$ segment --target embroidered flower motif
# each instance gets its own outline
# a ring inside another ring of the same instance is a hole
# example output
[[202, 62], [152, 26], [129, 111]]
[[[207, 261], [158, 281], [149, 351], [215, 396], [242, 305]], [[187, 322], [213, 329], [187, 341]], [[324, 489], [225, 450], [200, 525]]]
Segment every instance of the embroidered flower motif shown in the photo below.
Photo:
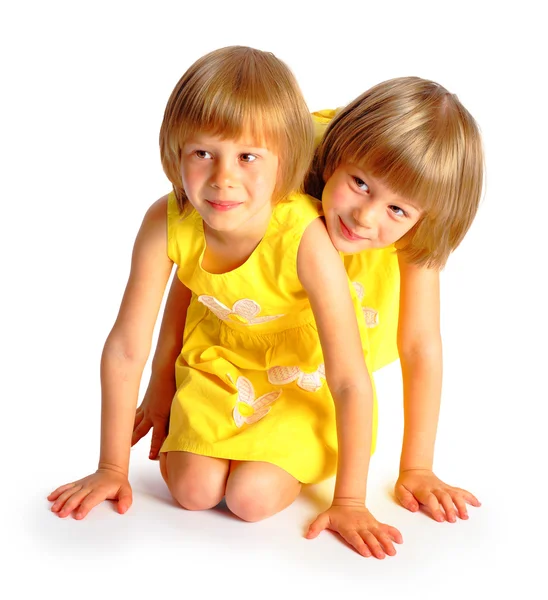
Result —
[[244, 423], [251, 424], [255, 423], [265, 416], [270, 410], [273, 402], [281, 395], [281, 391], [268, 392], [255, 400], [255, 392], [251, 382], [246, 378], [241, 376], [236, 380], [236, 385], [238, 392], [238, 399], [233, 411], [233, 417], [237, 427], [241, 427]]
[[271, 368], [267, 371], [269, 383], [278, 385], [282, 385], [290, 383], [296, 380], [298, 386], [307, 391], [314, 392], [321, 388], [323, 384], [322, 377], [325, 381], [325, 366], [322, 362], [316, 371], [312, 372], [305, 372], [296, 366], [291, 367], [283, 366], [276, 366]]
[[261, 311], [260, 305], [254, 301], [249, 299], [243, 299], [236, 302], [231, 309], [230, 309], [212, 296], [204, 295], [200, 295], [197, 300], [207, 307], [220, 319], [224, 321], [234, 320], [244, 325], [256, 325], [274, 320], [284, 316], [282, 315], [256, 317]]
[[[366, 326], [369, 328], [373, 328], [379, 324], [379, 319], [378, 312], [372, 308], [368, 307], [362, 307], [363, 314], [365, 319]], [[356, 292], [358, 298], [361, 303], [365, 295], [365, 290], [363, 286], [358, 282], [352, 282], [352, 286], [353, 286]]]

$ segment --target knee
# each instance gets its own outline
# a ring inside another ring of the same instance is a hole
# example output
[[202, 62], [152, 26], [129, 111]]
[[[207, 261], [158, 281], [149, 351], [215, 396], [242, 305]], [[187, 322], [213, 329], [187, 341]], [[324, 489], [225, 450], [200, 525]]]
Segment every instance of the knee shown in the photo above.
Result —
[[206, 510], [214, 507], [223, 499], [223, 491], [217, 486], [208, 485], [207, 482], [196, 480], [190, 477], [182, 477], [174, 480], [170, 480], [168, 486], [173, 497], [181, 506], [187, 510]]
[[215, 470], [210, 471], [205, 465], [198, 465], [204, 468], [181, 467], [180, 462], [175, 461], [169, 462], [163, 454], [160, 463], [162, 474], [174, 499], [184, 508], [188, 510], [206, 510], [214, 507], [221, 501], [224, 495], [225, 479]]
[[280, 511], [278, 495], [269, 483], [268, 478], [266, 481], [262, 478], [258, 477], [256, 479], [239, 482], [232, 485], [229, 483], [226, 490], [226, 505], [231, 512], [241, 519], [248, 522], [258, 522]]

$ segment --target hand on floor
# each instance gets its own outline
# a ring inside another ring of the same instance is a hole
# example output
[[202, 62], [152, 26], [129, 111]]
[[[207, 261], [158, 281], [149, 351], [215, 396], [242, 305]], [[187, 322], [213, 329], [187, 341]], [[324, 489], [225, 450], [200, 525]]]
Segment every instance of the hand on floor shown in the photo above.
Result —
[[436, 521], [441, 522], [445, 521], [456, 522], [457, 516], [462, 519], [468, 519], [467, 503], [478, 508], [481, 504], [474, 495], [463, 489], [450, 486], [441, 481], [431, 470], [423, 469], [410, 469], [400, 473], [395, 488], [396, 497], [403, 507], [413, 512], [417, 512], [421, 504], [427, 507]]

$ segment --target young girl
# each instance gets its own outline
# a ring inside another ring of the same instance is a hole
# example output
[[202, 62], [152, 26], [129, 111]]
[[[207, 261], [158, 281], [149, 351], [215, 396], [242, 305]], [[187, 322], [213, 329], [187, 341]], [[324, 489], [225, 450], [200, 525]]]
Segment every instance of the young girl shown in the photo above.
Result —
[[[365, 354], [370, 373], [400, 357], [403, 378], [405, 423], [399, 477], [394, 490], [403, 507], [416, 512], [422, 503], [437, 521], [455, 522], [457, 517], [468, 518], [466, 504], [481, 505], [470, 492], [444, 484], [432, 471], [434, 448], [441, 396], [442, 357], [439, 318], [439, 272], [470, 226], [479, 205], [483, 176], [483, 155], [480, 135], [475, 121], [457, 98], [432, 81], [409, 77], [383, 82], [363, 94], [341, 111], [324, 111], [314, 114], [317, 131], [317, 146], [313, 166], [306, 178], [305, 191], [321, 199], [327, 227], [333, 245], [342, 253], [347, 271], [361, 302], [366, 323]], [[148, 389], [136, 415], [133, 444], [153, 427], [150, 457], [155, 458], [164, 438], [174, 386], [173, 367], [181, 334], [178, 311], [182, 286], [174, 280], [168, 299]], [[309, 535], [313, 538], [326, 523], [325, 519], [312, 525]]]
[[368, 326], [370, 353], [366, 357], [370, 371], [377, 370], [399, 356], [402, 370], [404, 398], [404, 430], [399, 477], [395, 487], [396, 497], [405, 508], [416, 512], [422, 503], [437, 521], [455, 522], [457, 517], [468, 519], [466, 504], [480, 506], [479, 501], [468, 491], [445, 484], [432, 471], [441, 395], [442, 365], [439, 270], [444, 266], [450, 253], [460, 244], [476, 215], [482, 191], [484, 165], [481, 137], [475, 120], [455, 96], [437, 83], [413, 77], [385, 81], [361, 95], [335, 116], [332, 110], [316, 114], [319, 129], [333, 117], [315, 154], [313, 165], [305, 181], [305, 191], [321, 199], [327, 228], [333, 245], [343, 254], [346, 269], [359, 294]]
[[80, 480], [57, 488], [49, 497], [58, 516], [82, 518], [105, 498], [118, 500], [118, 511], [123, 514], [133, 501], [127, 475], [132, 428], [140, 380], [150, 349], [153, 328], [173, 262], [181, 282], [180, 313], [185, 316], [184, 341], [177, 364], [177, 391], [172, 406], [169, 434], [162, 447], [161, 472], [175, 500], [188, 510], [213, 507], [224, 497], [229, 510], [246, 521], [256, 521], [278, 512], [296, 499], [302, 485], [338, 474], [332, 507], [321, 516], [363, 556], [395, 554], [393, 542], [402, 543], [398, 530], [378, 522], [365, 507], [366, 483], [371, 445], [373, 395], [360, 338], [365, 339], [365, 320], [354, 293], [354, 303], [344, 267], [319, 217], [321, 205], [310, 197], [292, 192], [301, 183], [313, 153], [313, 124], [300, 90], [288, 68], [271, 54], [240, 46], [216, 50], [197, 61], [182, 77], [168, 101], [160, 134], [162, 164], [175, 190], [150, 206], [135, 242], [130, 275], [117, 319], [106, 341], [101, 364], [102, 398], [101, 450], [98, 471]]

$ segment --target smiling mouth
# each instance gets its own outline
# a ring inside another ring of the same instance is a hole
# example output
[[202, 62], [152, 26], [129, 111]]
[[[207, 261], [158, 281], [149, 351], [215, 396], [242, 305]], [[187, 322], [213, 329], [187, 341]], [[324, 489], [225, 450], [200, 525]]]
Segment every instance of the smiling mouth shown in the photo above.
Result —
[[364, 241], [369, 239], [370, 238], [365, 238], [357, 235], [348, 228], [340, 217], [339, 218], [340, 224], [340, 228], [343, 235], [347, 240], [352, 241]]
[[235, 208], [239, 206], [244, 203], [237, 202], [221, 201], [209, 200], [205, 200], [213, 209], [221, 211], [227, 211]]

